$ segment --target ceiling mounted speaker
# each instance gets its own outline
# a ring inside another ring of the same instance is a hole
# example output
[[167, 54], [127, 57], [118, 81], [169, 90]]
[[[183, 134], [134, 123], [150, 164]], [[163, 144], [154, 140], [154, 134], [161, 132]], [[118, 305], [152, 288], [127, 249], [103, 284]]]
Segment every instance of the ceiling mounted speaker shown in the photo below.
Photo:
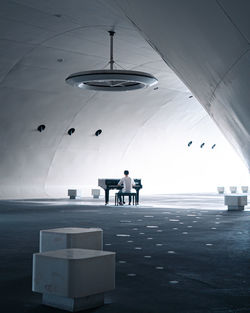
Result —
[[103, 130], [99, 129], [95, 132], [95, 136], [99, 136], [102, 132], [102, 131]]
[[46, 127], [43, 123], [41, 126], [40, 124], [37, 128], [38, 131], [41, 132], [45, 130]]
[[68, 130], [68, 135], [70, 135], [70, 136], [75, 132], [75, 128], [72, 128]]
[[113, 39], [115, 32], [113, 31], [109, 31], [110, 39], [110, 69], [106, 70], [101, 70], [85, 71], [72, 74], [66, 78], [66, 82], [71, 85], [84, 89], [100, 91], [122, 91], [135, 90], [143, 88], [152, 86], [158, 83], [158, 80], [152, 75], [148, 73], [136, 71], [128, 70], [120, 70], [114, 69], [115, 62], [113, 56]]

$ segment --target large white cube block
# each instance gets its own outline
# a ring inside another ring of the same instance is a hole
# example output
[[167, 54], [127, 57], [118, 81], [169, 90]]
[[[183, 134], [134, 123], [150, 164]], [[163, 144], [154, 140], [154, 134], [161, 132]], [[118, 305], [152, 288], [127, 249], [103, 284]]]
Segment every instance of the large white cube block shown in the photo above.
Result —
[[42, 301], [43, 304], [49, 306], [56, 308], [62, 309], [68, 311], [74, 312], [81, 311], [98, 307], [104, 305], [104, 293], [97, 294], [89, 296], [77, 298], [71, 298], [45, 293], [47, 294], [43, 294]]
[[44, 304], [72, 311], [76, 311], [97, 306], [103, 304], [103, 293], [111, 290], [115, 288], [115, 252], [108, 252], [92, 250], [74, 249], [59, 250], [33, 254], [33, 267], [32, 290], [43, 294], [43, 298]]
[[228, 210], [244, 210], [244, 206], [247, 205], [247, 196], [245, 195], [225, 195], [224, 202], [224, 204], [228, 206]]
[[44, 230], [40, 230], [40, 252], [44, 252], [54, 250], [64, 249], [71, 248], [90, 249], [97, 250], [103, 250], [103, 230], [99, 228], [73, 228], [67, 227], [69, 228], [60, 228]]

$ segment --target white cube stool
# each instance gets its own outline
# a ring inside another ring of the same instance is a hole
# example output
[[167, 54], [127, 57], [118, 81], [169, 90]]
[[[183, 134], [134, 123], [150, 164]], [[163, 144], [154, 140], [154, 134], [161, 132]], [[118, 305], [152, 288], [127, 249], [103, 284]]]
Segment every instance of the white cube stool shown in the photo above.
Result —
[[92, 188], [91, 193], [94, 199], [95, 198], [99, 198], [100, 194], [100, 189], [93, 189]]
[[40, 252], [44, 252], [54, 250], [73, 248], [100, 250], [104, 249], [103, 248], [103, 230], [100, 228], [73, 228], [67, 227], [69, 228], [60, 228], [44, 230], [40, 230]]
[[228, 206], [228, 210], [231, 211], [240, 211], [244, 210], [244, 206], [247, 205], [247, 196], [245, 195], [225, 195], [224, 202], [224, 204]]
[[72, 311], [78, 311], [96, 307], [104, 304], [104, 292], [109, 291], [115, 288], [115, 252], [108, 252], [92, 250], [74, 249], [59, 250], [33, 254], [33, 265], [32, 290], [43, 294], [43, 304], [65, 310]]
[[237, 191], [237, 186], [231, 186], [229, 187], [230, 189], [231, 194], [232, 193], [236, 193]]
[[76, 199], [76, 197], [81, 197], [81, 190], [75, 189], [68, 189], [68, 195], [70, 198], [71, 199]]
[[242, 192], [244, 193], [248, 193], [248, 186], [241, 186]]
[[217, 190], [219, 194], [224, 194], [224, 187], [217, 187]]

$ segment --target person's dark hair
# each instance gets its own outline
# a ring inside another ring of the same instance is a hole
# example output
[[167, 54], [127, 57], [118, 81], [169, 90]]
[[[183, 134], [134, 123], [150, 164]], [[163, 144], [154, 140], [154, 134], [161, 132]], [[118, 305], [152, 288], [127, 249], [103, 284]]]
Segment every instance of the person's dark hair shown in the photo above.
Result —
[[124, 175], [129, 175], [129, 171], [127, 170], [125, 170], [124, 173]]

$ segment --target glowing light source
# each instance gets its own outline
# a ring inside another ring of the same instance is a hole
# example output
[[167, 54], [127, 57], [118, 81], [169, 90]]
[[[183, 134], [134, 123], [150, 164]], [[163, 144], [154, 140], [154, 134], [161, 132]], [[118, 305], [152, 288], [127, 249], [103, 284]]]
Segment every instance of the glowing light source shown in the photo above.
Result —
[[149, 73], [129, 70], [118, 70], [114, 69], [113, 48], [113, 39], [115, 32], [113, 31], [109, 31], [110, 37], [110, 60], [109, 62], [110, 66], [110, 70], [102, 70], [84, 71], [76, 73], [70, 75], [66, 78], [66, 82], [71, 85], [83, 89], [93, 90], [100, 91], [124, 91], [141, 89], [143, 88], [152, 86], [158, 83], [158, 80], [154, 76]]

